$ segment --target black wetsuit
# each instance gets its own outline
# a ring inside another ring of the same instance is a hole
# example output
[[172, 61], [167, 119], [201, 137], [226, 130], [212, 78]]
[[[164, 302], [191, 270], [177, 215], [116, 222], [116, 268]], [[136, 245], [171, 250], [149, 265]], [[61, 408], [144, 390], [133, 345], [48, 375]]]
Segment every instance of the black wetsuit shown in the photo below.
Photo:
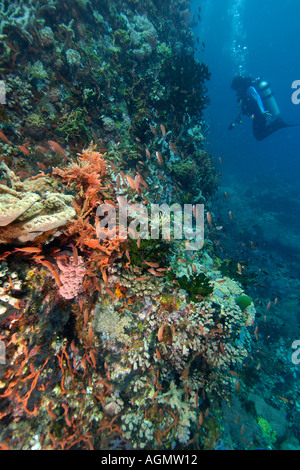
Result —
[[260, 96], [253, 85], [248, 87], [246, 91], [246, 95], [242, 99], [242, 113], [250, 116], [253, 120], [253, 134], [257, 140], [262, 140], [264, 139], [281, 128], [290, 126], [284, 122], [280, 116], [274, 118], [268, 119], [263, 103]]

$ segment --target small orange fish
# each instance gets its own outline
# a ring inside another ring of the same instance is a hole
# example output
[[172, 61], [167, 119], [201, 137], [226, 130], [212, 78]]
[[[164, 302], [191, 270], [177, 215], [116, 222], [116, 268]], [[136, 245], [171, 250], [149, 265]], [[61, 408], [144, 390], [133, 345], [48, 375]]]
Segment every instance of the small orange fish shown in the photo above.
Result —
[[166, 136], [166, 130], [164, 125], [162, 124], [161, 123], [160, 128], [164, 139]]
[[[140, 183], [144, 188], [148, 189], [148, 185], [143, 178], [141, 174], [139, 174], [140, 179]], [[145, 205], [145, 202], [144, 203]]]
[[30, 176], [30, 173], [23, 171], [18, 171], [16, 174], [19, 176], [25, 176], [23, 177]]
[[151, 268], [147, 270], [149, 271], [147, 272], [151, 272], [149, 273], [157, 277], [162, 277], [165, 275], [156, 271], [152, 268]]
[[238, 270], [237, 271], [238, 274], [242, 275], [242, 267], [240, 263], [238, 263], [237, 266]]
[[233, 212], [231, 211], [229, 211], [229, 217], [232, 222], [233, 219]]
[[93, 351], [89, 351], [89, 355], [92, 362], [92, 367], [95, 368], [96, 368], [96, 359], [94, 354]]
[[170, 150], [174, 153], [176, 154], [177, 153], [177, 149], [176, 145], [172, 142], [170, 142], [169, 145]]
[[124, 183], [126, 184], [126, 179], [125, 175], [123, 171], [120, 171], [120, 174]]
[[160, 327], [158, 331], [158, 335], [157, 336], [159, 341], [161, 341], [163, 337], [163, 333], [164, 327], [163, 325], [161, 326]]
[[16, 48], [9, 42], [8, 41], [4, 41], [4, 42], [12, 51], [16, 53], [18, 52]]
[[44, 153], [48, 153], [49, 151], [48, 149], [42, 146], [36, 146], [36, 149], [41, 152]]
[[240, 377], [241, 376], [237, 373], [231, 370], [229, 370], [229, 372], [232, 376], [236, 377]]
[[48, 261], [43, 259], [40, 259], [38, 262], [42, 264], [43, 266], [47, 267], [53, 276], [58, 287], [60, 287], [62, 286], [62, 282], [61, 281], [58, 273], [55, 269], [51, 262]]
[[129, 235], [130, 235], [132, 239], [135, 239], [136, 235], [135, 231], [130, 227], [129, 226], [127, 231]]
[[14, 251], [19, 251], [27, 253], [41, 253], [42, 251], [42, 249], [37, 247], [21, 247], [23, 248], [19, 247], [21, 248], [15, 248]]
[[258, 327], [257, 325], [254, 331], [254, 334], [257, 342], [258, 340]]
[[108, 288], [107, 287], [105, 288], [107, 293], [111, 296], [112, 302], [114, 302], [114, 295], [112, 291]]
[[53, 141], [48, 141], [48, 143], [52, 150], [56, 153], [62, 156], [66, 159], [68, 159], [68, 158], [63, 148], [57, 142]]
[[151, 156], [150, 151], [147, 149], [145, 149], [145, 152], [148, 158], [152, 157]]
[[224, 346], [221, 340], [219, 344], [219, 345], [221, 353], [224, 355], [226, 354], [225, 351]]
[[289, 400], [284, 397], [280, 396], [277, 396], [278, 398], [287, 403], [289, 403]]
[[128, 175], [126, 177], [129, 184], [131, 188], [135, 190], [136, 189], [134, 181], [132, 177]]
[[1, 130], [0, 133], [0, 139], [4, 141], [5, 143], [10, 144], [11, 144], [11, 143], [6, 136]]
[[116, 181], [117, 189], [120, 190], [120, 185], [121, 187], [120, 182], [120, 175], [117, 175]]
[[89, 314], [88, 309], [85, 309], [83, 317], [84, 321], [84, 326], [86, 326], [88, 322], [88, 320]]
[[28, 150], [25, 146], [21, 145], [18, 145], [19, 150], [25, 155], [28, 156], [30, 156], [30, 154]]
[[112, 206], [115, 208], [117, 208], [116, 204], [112, 201], [110, 200], [104, 199], [104, 203]]
[[37, 162], [38, 167], [43, 171], [47, 170], [47, 168], [43, 163], [39, 162]]
[[88, 330], [87, 341], [89, 345], [90, 345], [92, 341], [93, 335], [93, 328], [91, 324], [90, 325]]
[[241, 420], [241, 416], [239, 415], [238, 415], [234, 422], [236, 423], [234, 424], [239, 424], [240, 420]]
[[131, 261], [129, 253], [129, 251], [130, 250], [126, 249], [125, 254], [130, 264]]
[[139, 192], [140, 186], [140, 176], [137, 174], [135, 177], [134, 181], [135, 187], [137, 191], [138, 192]]
[[153, 268], [158, 268], [159, 266], [159, 264], [154, 262], [149, 262], [145, 260], [144, 259], [143, 264], [147, 264], [149, 266]]
[[160, 152], [156, 151], [157, 163], [158, 161], [159, 165], [162, 165], [163, 164], [163, 160], [162, 156]]
[[152, 125], [150, 125], [151, 132], [152, 132], [155, 137], [157, 135], [155, 127]]
[[267, 312], [270, 308], [271, 306], [271, 301], [269, 301], [266, 308]]
[[109, 162], [110, 165], [113, 170], [113, 171], [117, 172], [117, 170], [115, 166], [112, 162]]
[[212, 224], [212, 216], [210, 212], [207, 212], [206, 216], [207, 220], [207, 221], [210, 227]]

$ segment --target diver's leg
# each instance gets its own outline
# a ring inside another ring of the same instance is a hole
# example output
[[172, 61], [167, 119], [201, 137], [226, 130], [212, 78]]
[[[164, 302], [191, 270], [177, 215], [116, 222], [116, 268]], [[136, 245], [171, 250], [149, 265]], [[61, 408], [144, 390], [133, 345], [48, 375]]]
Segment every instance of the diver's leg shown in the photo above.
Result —
[[266, 138], [278, 130], [282, 128], [293, 126], [289, 124], [285, 123], [281, 117], [279, 117], [273, 121], [269, 122], [267, 122], [265, 118], [259, 117], [254, 117], [253, 122], [253, 133], [256, 139], [260, 141]]
[[253, 134], [256, 139], [256, 140], [260, 141], [264, 139], [269, 135], [267, 132], [266, 124], [266, 120], [264, 117], [256, 116], [253, 119]]

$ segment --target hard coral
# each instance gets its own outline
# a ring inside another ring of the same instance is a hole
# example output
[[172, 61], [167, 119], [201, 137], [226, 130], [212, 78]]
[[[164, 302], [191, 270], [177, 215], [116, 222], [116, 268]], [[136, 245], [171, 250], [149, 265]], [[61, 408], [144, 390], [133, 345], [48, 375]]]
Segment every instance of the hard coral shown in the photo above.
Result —
[[29, 179], [21, 182], [15, 174], [2, 162], [1, 169], [5, 171], [12, 188], [1, 184], [0, 192], [5, 193], [0, 195], [0, 242], [5, 244], [14, 242], [23, 243], [34, 240], [39, 236], [44, 233], [50, 232], [69, 223], [75, 217], [75, 210], [70, 206], [73, 196], [52, 192], [48, 190], [52, 186], [42, 177], [37, 179]]
[[31, 113], [27, 118], [25, 122], [25, 126], [28, 134], [32, 137], [36, 139], [40, 139], [44, 137], [46, 131], [47, 125], [45, 121], [42, 116], [36, 113]]
[[55, 38], [54, 39], [54, 34], [52, 30], [49, 26], [44, 26], [39, 32], [39, 40], [42, 47], [49, 47], [49, 46], [53, 45]]

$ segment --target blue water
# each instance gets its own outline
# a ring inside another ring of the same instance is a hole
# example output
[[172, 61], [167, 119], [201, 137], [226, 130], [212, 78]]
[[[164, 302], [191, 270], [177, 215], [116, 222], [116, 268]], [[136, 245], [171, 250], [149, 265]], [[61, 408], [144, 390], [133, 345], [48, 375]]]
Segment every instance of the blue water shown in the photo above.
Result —
[[[300, 123], [300, 105], [292, 103], [293, 81], [300, 80], [299, 15], [299, 1], [292, 0], [202, 0], [201, 5], [201, 22], [194, 26], [197, 59], [207, 64], [211, 73], [211, 80], [207, 83], [210, 103], [204, 116], [209, 126], [206, 136], [206, 147], [215, 158], [221, 177], [221, 183], [214, 207], [214, 214], [225, 231], [221, 243], [221, 255], [241, 260], [257, 277], [255, 285], [249, 285], [247, 292], [254, 298], [257, 311], [256, 323], [264, 346], [254, 351], [253, 357], [259, 364], [255, 386], [250, 386], [248, 392], [258, 410], [260, 400], [264, 407], [264, 418], [268, 415], [267, 404], [272, 404], [272, 412], [278, 413], [273, 422], [278, 428], [288, 419], [290, 429], [299, 437], [299, 387], [300, 365], [292, 364], [290, 357], [292, 342], [300, 338], [300, 150], [300, 126], [281, 129], [262, 141], [257, 141], [253, 136], [251, 119], [244, 115], [242, 124], [229, 131], [228, 127], [238, 114], [237, 98], [230, 86], [233, 78], [236, 74], [259, 76], [269, 82], [284, 120], [290, 123]], [[283, 449], [300, 448], [294, 437], [281, 444]], [[229, 425], [223, 434], [238, 442], [240, 436]], [[199, 2], [193, 0], [193, 15], [197, 19]], [[281, 300], [268, 311], [267, 304], [276, 298]], [[232, 224], [228, 219], [229, 209], [236, 215]], [[290, 401], [288, 414], [285, 402], [287, 396]], [[226, 190], [231, 196], [229, 201], [223, 196]], [[240, 410], [238, 401], [232, 409]], [[228, 421], [235, 419], [229, 412]]]
[[[206, 118], [211, 127], [207, 135], [209, 149], [213, 155], [222, 157], [224, 163], [222, 169], [223, 178], [233, 175], [247, 180], [255, 175], [265, 175], [283, 180], [293, 185], [296, 190], [300, 192], [300, 128], [292, 128], [281, 130], [261, 142], [257, 142], [252, 134], [250, 118], [244, 117], [242, 125], [230, 132], [227, 125], [236, 117], [237, 111], [236, 96], [230, 85], [238, 66], [242, 67], [244, 73], [262, 77], [270, 83], [283, 118], [288, 122], [300, 122], [300, 105], [292, 104], [292, 81], [300, 79], [299, 65], [300, 61], [299, 36], [299, 3], [295, 0], [281, 1], [277, 0], [204, 0], [201, 3], [201, 22], [194, 28], [195, 36], [199, 36], [200, 42], [196, 57], [207, 64], [212, 74], [208, 87], [211, 103], [206, 112]], [[236, 57], [233, 50], [234, 41], [247, 49], [240, 56]], [[197, 15], [199, 2], [193, 0], [193, 11]], [[205, 44], [204, 51], [200, 44], [203, 40]], [[231, 16], [231, 11], [235, 11], [236, 17]]]

